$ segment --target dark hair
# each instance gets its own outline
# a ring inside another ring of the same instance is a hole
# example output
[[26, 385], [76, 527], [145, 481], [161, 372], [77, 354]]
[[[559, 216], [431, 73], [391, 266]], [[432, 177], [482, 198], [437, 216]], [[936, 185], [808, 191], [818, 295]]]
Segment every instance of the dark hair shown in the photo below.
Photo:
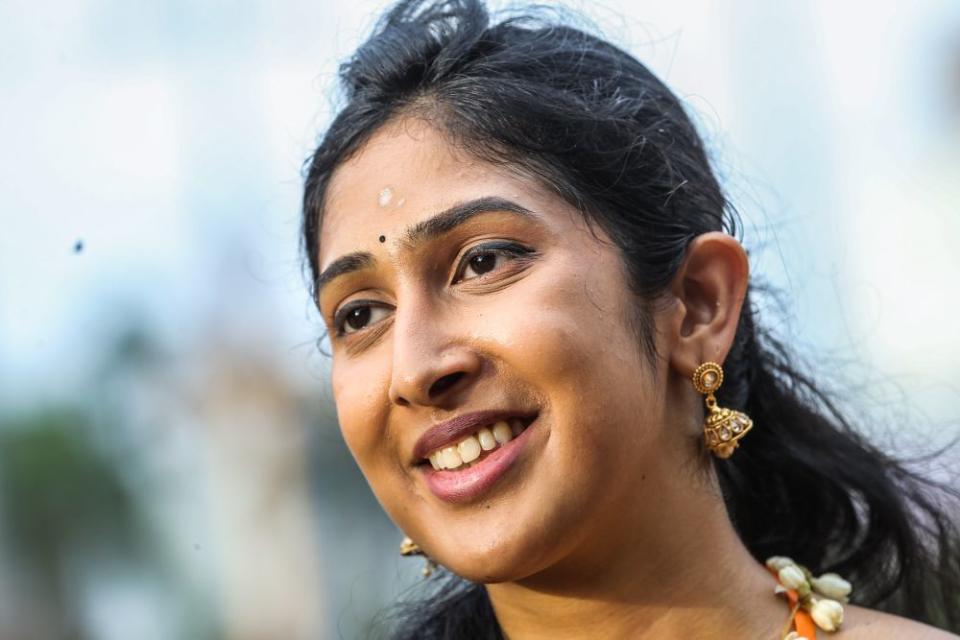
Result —
[[[384, 15], [371, 38], [339, 70], [347, 99], [310, 160], [303, 201], [303, 244], [314, 283], [317, 276], [318, 238], [327, 187], [333, 170], [388, 121], [405, 115], [426, 118], [456, 144], [482, 159], [519, 169], [554, 190], [609, 236], [619, 249], [639, 302], [641, 345], [649, 357], [655, 356], [648, 307], [667, 287], [683, 261], [688, 242], [700, 234], [721, 229], [737, 236], [737, 218], [714, 176], [701, 139], [677, 98], [644, 66], [626, 52], [586, 32], [535, 16], [512, 17], [493, 24], [481, 0], [404, 0]], [[757, 425], [732, 458], [715, 464], [728, 513], [740, 537], [756, 559], [785, 554], [818, 571], [836, 571], [855, 584], [853, 601], [960, 632], [960, 536], [948, 505], [956, 506], [957, 492], [929, 481], [868, 443], [810, 376], [799, 371], [785, 347], [756, 323], [753, 282], [743, 306], [733, 347], [724, 363], [725, 383], [718, 396], [720, 404], [745, 411]], [[406, 606], [398, 638], [500, 638], [501, 634], [484, 588], [448, 574], [428, 600]]]

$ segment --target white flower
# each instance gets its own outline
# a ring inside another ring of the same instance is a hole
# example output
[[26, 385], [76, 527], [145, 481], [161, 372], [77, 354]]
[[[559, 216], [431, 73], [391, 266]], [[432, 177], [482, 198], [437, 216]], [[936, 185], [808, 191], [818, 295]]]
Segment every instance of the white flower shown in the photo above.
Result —
[[833, 632], [842, 624], [844, 611], [842, 606], [839, 602], [829, 599], [819, 599], [814, 602], [810, 608], [810, 614], [817, 626], [826, 631]]
[[812, 588], [824, 596], [839, 601], [846, 601], [852, 589], [851, 584], [840, 576], [834, 573], [827, 573], [811, 580]]
[[795, 565], [788, 565], [779, 570], [778, 575], [781, 584], [788, 589], [799, 589], [807, 584], [807, 579], [801, 570]]
[[773, 556], [768, 558], [765, 563], [767, 567], [774, 571], [778, 572], [786, 566], [795, 565], [795, 563], [791, 558], [782, 556]]

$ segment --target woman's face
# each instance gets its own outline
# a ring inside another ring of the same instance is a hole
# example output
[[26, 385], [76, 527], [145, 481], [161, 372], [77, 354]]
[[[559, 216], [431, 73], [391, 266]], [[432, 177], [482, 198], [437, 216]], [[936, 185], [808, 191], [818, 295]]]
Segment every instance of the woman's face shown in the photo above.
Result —
[[418, 120], [407, 119], [382, 127], [355, 156], [337, 168], [329, 186], [319, 242], [320, 307], [331, 334], [333, 390], [343, 436], [372, 488], [391, 518], [435, 560], [468, 579], [483, 582], [517, 580], [551, 568], [635, 517], [632, 505], [643, 505], [643, 492], [656, 490], [661, 442], [666, 438], [665, 363], [656, 361], [657, 374], [640, 352], [630, 321], [634, 306], [618, 251], [599, 231], [591, 232], [578, 212], [541, 184], [452, 148], [441, 134]]

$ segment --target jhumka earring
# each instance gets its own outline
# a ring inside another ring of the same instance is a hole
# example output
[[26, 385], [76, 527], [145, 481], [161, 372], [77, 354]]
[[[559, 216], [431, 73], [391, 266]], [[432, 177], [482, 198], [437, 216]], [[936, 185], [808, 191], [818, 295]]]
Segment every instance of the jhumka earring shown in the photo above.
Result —
[[698, 367], [693, 375], [693, 383], [698, 392], [706, 394], [705, 403], [708, 411], [704, 424], [704, 437], [706, 446], [719, 458], [729, 458], [738, 446], [738, 441], [752, 428], [753, 422], [746, 414], [732, 409], [718, 407], [714, 394], [720, 387], [723, 381], [723, 372], [719, 363], [707, 362]]
[[402, 541], [400, 547], [400, 552], [401, 556], [423, 556], [425, 559], [425, 564], [422, 570], [422, 574], [425, 578], [431, 576], [437, 567], [436, 563], [427, 556], [422, 550], [411, 538], [407, 536]]

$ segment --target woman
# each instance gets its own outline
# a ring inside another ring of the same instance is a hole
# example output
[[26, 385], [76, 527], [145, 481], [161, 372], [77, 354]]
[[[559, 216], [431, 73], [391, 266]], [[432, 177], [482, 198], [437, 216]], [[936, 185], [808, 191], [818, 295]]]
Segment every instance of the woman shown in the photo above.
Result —
[[754, 322], [746, 253], [735, 238], [736, 222], [706, 159], [701, 141], [675, 96], [642, 65], [614, 46], [577, 30], [528, 18], [492, 23], [480, 1], [400, 2], [340, 72], [348, 100], [312, 156], [305, 188], [303, 238], [319, 309], [330, 331], [333, 389], [343, 436], [387, 514], [448, 578], [420, 605], [409, 605], [397, 638], [794, 638], [834, 630], [842, 638], [940, 638], [956, 637], [883, 610], [952, 630], [960, 629], [960, 556], [953, 495], [920, 479], [863, 440], [811, 381], [791, 367], [788, 354]]

